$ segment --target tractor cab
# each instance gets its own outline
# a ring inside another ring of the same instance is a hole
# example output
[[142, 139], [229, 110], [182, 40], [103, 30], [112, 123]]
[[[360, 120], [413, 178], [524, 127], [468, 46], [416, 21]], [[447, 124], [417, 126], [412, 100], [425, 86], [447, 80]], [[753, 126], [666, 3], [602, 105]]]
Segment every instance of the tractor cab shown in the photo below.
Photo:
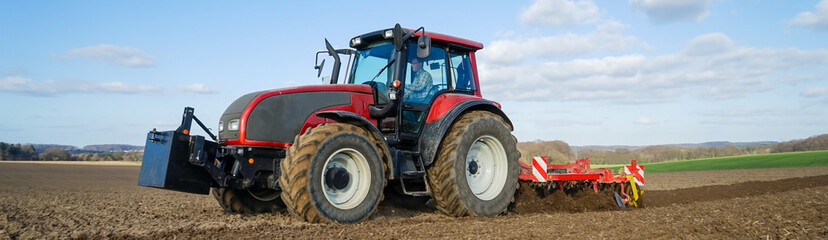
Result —
[[[326, 42], [328, 50], [318, 52], [316, 69], [321, 73], [325, 60], [319, 61], [319, 53], [325, 53], [334, 58], [335, 63], [331, 75], [324, 80], [329, 83], [362, 84], [370, 85], [374, 93], [374, 104], [370, 117], [378, 121], [377, 126], [389, 141], [401, 145], [415, 146], [418, 142], [421, 133], [430, 110], [437, 97], [445, 93], [459, 94], [479, 97], [480, 93], [477, 87], [476, 70], [474, 66], [474, 52], [482, 48], [482, 44], [468, 40], [435, 33], [426, 33], [424, 28], [413, 30], [398, 27], [373, 32], [354, 37], [350, 42], [351, 49], [334, 49]], [[339, 66], [341, 59], [339, 55], [347, 56], [348, 64], [342, 72]], [[340, 82], [339, 78], [340, 73], [345, 73]]]

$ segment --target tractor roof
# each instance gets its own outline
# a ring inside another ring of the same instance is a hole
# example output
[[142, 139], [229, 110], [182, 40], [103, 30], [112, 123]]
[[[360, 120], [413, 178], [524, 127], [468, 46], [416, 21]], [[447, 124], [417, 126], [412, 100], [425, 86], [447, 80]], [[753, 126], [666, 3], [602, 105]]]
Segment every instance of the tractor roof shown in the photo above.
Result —
[[[450, 43], [461, 45], [472, 49], [469, 50], [478, 50], [483, 48], [483, 44], [478, 42], [466, 39], [434, 32], [426, 32], [425, 34], [430, 37], [431, 37], [433, 41], [437, 41], [441, 42]], [[422, 36], [422, 31], [417, 33], [416, 31], [415, 36], [419, 37]], [[413, 30], [408, 29], [409, 32]]]
[[[426, 31], [424, 34], [432, 38], [432, 41], [458, 46], [469, 50], [470, 51], [475, 51], [483, 48], [483, 44], [479, 42], [457, 37], [429, 31]], [[358, 48], [363, 47], [368, 45], [366, 44], [357, 44], [355, 47], [353, 40], [359, 38], [362, 43], [372, 42], [381, 39], [385, 39], [384, 34], [387, 30], [388, 31], [393, 29], [384, 29], [360, 35], [352, 39], [352, 47]], [[415, 33], [415, 37], [419, 37], [424, 33], [420, 31]], [[410, 32], [415, 30], [409, 29], [404, 30]]]

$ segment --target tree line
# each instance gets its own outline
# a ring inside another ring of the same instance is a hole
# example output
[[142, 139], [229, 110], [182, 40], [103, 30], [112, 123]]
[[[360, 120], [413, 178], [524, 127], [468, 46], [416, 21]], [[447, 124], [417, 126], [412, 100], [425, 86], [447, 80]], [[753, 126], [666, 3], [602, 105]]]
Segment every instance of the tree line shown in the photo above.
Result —
[[12, 144], [0, 142], [0, 161], [7, 160], [34, 161], [140, 161], [143, 156], [141, 152], [123, 152], [101, 153], [89, 153], [71, 154], [65, 149], [61, 147], [51, 147], [42, 151], [42, 153], [38, 153], [33, 145], [29, 144], [25, 145], [21, 144]]
[[38, 154], [32, 145], [11, 144], [0, 142], [0, 160], [38, 160], [39, 158]]
[[[568, 164], [571, 160], [589, 157], [592, 163], [599, 164], [625, 164], [634, 159], [644, 163], [648, 163], [703, 158], [786, 152], [805, 151], [828, 150], [828, 133], [804, 139], [766, 145], [697, 147], [693, 148], [661, 145], [649, 146], [632, 150], [625, 148], [618, 148], [614, 150], [600, 150], [584, 149], [573, 151], [570, 145], [563, 141], [545, 141], [519, 142], [517, 146], [521, 154], [520, 162], [531, 163], [532, 156], [547, 156], [551, 164]], [[78, 161], [138, 161], [142, 159], [143, 153], [137, 152], [91, 153], [71, 154], [67, 150], [56, 147], [52, 147], [38, 154], [33, 145], [12, 144], [0, 142], [0, 160], [9, 160]]]
[[776, 153], [787, 152], [808, 151], [823, 150], [828, 149], [828, 134], [824, 134], [822, 135], [815, 136], [802, 140], [795, 140], [776, 144], [772, 147], [771, 152]]
[[768, 153], [770, 152], [769, 146], [745, 146], [739, 147], [731, 145], [727, 146], [720, 146], [687, 148], [674, 146], [657, 145], [640, 148], [632, 150], [624, 148], [619, 148], [612, 151], [606, 150], [599, 150], [583, 149], [575, 152], [575, 158], [584, 158], [589, 157], [592, 163], [601, 164], [617, 164], [628, 163], [634, 159], [642, 163], [650, 163], [680, 160], [733, 156]]
[[568, 164], [574, 157], [570, 145], [562, 141], [556, 140], [553, 141], [518, 142], [517, 147], [521, 154], [520, 161], [527, 164], [531, 163], [533, 156], [546, 156], [550, 164]]
[[595, 164], [625, 164], [634, 159], [644, 163], [648, 163], [705, 158], [773, 153], [803, 151], [828, 150], [828, 133], [801, 140], [795, 140], [773, 144], [738, 146], [684, 147], [661, 145], [643, 147], [631, 150], [626, 148], [618, 148], [614, 150], [604, 150], [584, 149], [573, 151], [567, 143], [562, 141], [546, 141], [524, 142], [518, 143], [518, 148], [521, 153], [521, 162], [530, 163], [533, 156], [547, 156], [551, 164], [568, 164], [571, 160], [589, 157], [591, 162]]

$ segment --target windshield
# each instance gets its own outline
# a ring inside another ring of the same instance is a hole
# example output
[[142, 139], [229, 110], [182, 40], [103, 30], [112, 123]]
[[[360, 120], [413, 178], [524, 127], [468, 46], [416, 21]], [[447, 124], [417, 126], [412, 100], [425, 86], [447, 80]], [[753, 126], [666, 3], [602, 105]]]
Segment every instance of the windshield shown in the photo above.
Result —
[[388, 65], [394, 58], [395, 51], [393, 45], [389, 42], [380, 42], [373, 44], [366, 49], [357, 51], [356, 58], [353, 67], [351, 77], [349, 83], [366, 84], [370, 84], [372, 81], [378, 83], [385, 85], [391, 80], [391, 70], [394, 69], [394, 64]]

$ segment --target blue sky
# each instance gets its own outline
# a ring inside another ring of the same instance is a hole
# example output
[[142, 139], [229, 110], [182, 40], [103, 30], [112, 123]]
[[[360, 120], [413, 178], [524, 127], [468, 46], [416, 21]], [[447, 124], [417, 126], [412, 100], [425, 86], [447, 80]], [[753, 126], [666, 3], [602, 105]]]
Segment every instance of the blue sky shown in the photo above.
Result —
[[228, 3], [220, 1], [177, 2], [159, 1], [21, 1], [0, 3], [0, 141], [16, 143], [49, 143], [82, 146], [92, 144], [144, 144], [146, 130], [176, 128], [185, 105], [195, 107], [196, 113], [208, 126], [216, 126], [220, 113], [236, 98], [251, 91], [320, 83], [313, 68], [314, 52], [324, 48], [325, 37], [337, 48], [345, 48], [350, 37], [402, 23], [403, 27], [417, 27], [483, 42], [485, 48], [478, 52], [483, 96], [501, 103], [515, 125], [515, 134], [520, 141], [563, 140], [572, 145], [643, 145], [716, 141], [784, 141], [828, 133], [828, 1], [726, 0], [664, 0], [586, 1], [542, 0], [538, 1], [417, 1], [372, 3], [360, 1], [334, 2], [313, 1]]

